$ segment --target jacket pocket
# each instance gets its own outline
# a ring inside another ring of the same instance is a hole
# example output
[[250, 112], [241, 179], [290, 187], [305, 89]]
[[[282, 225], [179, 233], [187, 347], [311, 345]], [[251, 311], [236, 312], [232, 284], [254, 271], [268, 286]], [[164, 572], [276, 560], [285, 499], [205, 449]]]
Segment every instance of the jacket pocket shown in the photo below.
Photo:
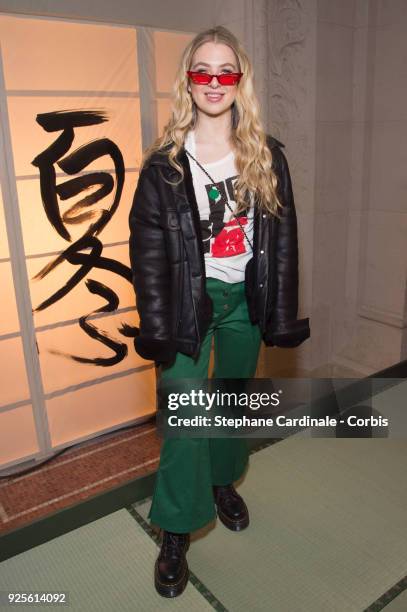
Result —
[[180, 227], [177, 210], [173, 209], [168, 209], [164, 211], [163, 216], [163, 224], [166, 230], [175, 231], [180, 231]]

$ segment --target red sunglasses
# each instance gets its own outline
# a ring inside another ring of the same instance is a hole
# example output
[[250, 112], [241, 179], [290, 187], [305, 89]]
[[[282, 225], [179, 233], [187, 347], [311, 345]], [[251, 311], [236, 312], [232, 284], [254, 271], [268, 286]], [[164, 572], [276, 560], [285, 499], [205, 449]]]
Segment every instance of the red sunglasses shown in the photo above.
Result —
[[242, 72], [236, 73], [225, 73], [217, 75], [207, 74], [209, 73], [190, 71], [185, 72], [192, 79], [193, 83], [198, 84], [207, 85], [211, 83], [213, 78], [216, 77], [220, 85], [236, 85], [240, 80], [243, 74]]

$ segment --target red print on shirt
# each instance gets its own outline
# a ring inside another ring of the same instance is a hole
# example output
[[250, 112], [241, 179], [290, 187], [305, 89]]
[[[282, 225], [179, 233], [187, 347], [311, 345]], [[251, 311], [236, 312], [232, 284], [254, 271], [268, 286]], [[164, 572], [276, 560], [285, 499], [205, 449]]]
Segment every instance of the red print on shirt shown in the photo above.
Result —
[[214, 257], [227, 257], [236, 255], [247, 252], [244, 242], [244, 235], [243, 231], [239, 225], [243, 226], [247, 224], [247, 217], [239, 217], [239, 222], [235, 219], [230, 220], [216, 237], [213, 242], [211, 255]]

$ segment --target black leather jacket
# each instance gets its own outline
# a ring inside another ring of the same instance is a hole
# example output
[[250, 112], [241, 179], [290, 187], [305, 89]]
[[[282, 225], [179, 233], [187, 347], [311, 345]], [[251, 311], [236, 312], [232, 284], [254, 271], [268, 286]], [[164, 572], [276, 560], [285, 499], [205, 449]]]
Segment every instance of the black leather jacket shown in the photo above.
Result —
[[[212, 301], [206, 290], [205, 267], [199, 213], [194, 191], [189, 163], [185, 150], [181, 149], [177, 158], [184, 168], [185, 178], [175, 187], [165, 181], [175, 182], [181, 177], [161, 152], [154, 152], [141, 170], [129, 217], [130, 235], [130, 258], [140, 326], [134, 341], [137, 353], [144, 358], [160, 363], [172, 362], [177, 351], [197, 358], [202, 340], [211, 322], [213, 307]], [[297, 223], [290, 175], [286, 158], [280, 147], [285, 146], [268, 134], [267, 143], [272, 152], [273, 167], [278, 179], [278, 192], [284, 208], [280, 210], [281, 219], [255, 208], [253, 234], [254, 252], [245, 269], [245, 290], [251, 322], [260, 326], [264, 342], [267, 346], [296, 347], [310, 336], [309, 318], [297, 320], [298, 300], [298, 262]]]

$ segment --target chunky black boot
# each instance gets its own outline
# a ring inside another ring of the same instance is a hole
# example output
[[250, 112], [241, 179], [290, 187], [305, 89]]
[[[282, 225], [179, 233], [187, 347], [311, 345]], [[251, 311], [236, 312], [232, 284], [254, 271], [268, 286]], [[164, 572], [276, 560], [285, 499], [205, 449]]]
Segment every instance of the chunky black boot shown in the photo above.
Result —
[[243, 499], [236, 491], [232, 485], [219, 486], [213, 485], [214, 498], [216, 503], [218, 516], [224, 525], [232, 531], [239, 531], [245, 529], [249, 524], [249, 516], [247, 507]]
[[162, 530], [162, 543], [161, 550], [155, 564], [155, 586], [158, 593], [165, 597], [175, 597], [181, 594], [185, 588], [189, 577], [189, 570], [185, 555], [190, 543], [190, 533], [175, 533]]

